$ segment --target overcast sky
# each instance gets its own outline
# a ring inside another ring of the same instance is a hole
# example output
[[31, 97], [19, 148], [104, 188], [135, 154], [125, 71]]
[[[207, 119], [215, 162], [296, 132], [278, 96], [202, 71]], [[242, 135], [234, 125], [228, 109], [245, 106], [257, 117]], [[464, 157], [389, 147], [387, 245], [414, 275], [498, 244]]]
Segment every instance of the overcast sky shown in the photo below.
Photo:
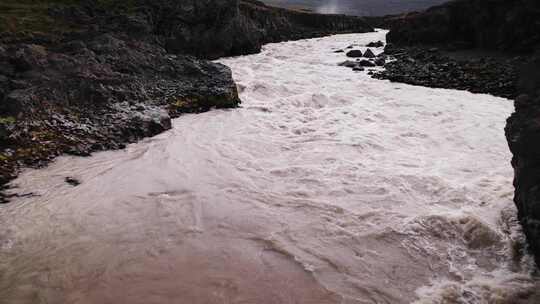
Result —
[[446, 2], [448, 0], [262, 0], [265, 2], [274, 5], [293, 7], [303, 7], [323, 13], [342, 13], [356, 15], [379, 15], [394, 14], [423, 9]]

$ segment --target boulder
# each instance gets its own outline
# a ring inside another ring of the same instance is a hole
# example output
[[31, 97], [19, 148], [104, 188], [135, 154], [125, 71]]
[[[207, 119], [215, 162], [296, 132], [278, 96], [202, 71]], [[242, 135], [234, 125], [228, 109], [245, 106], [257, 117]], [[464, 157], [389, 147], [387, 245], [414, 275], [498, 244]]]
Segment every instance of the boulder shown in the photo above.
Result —
[[360, 66], [367, 67], [374, 67], [377, 65], [373, 62], [368, 60], [361, 60], [359, 63]]
[[352, 68], [356, 66], [358, 66], [358, 62], [352, 61], [346, 60], [348, 61], [345, 61], [339, 64], [339, 66], [342, 66]]
[[376, 64], [374, 65], [380, 66], [384, 66], [386, 61], [385, 60], [385, 59], [381, 57], [377, 57], [374, 62]]
[[363, 56], [363, 53], [359, 50], [352, 50], [348, 52], [347, 51], [346, 56], [349, 57], [354, 58], [358, 58]]
[[23, 45], [18, 48], [12, 61], [17, 69], [21, 71], [26, 71], [42, 67], [46, 64], [47, 54], [46, 48], [40, 45], [31, 44], [29, 45]]
[[366, 45], [368, 47], [375, 47], [375, 48], [379, 47], [383, 47], [384, 45], [384, 43], [383, 42], [379, 40], [380, 41], [375, 42], [371, 42]]
[[368, 58], [374, 58], [376, 57], [375, 54], [371, 51], [372, 50], [368, 48], [365, 52], [364, 51], [363, 57]]
[[14, 90], [9, 93], [4, 99], [0, 106], [0, 114], [4, 115], [15, 116], [23, 110], [23, 109], [31, 107], [33, 105], [32, 101], [34, 97], [31, 93], [25, 90]]

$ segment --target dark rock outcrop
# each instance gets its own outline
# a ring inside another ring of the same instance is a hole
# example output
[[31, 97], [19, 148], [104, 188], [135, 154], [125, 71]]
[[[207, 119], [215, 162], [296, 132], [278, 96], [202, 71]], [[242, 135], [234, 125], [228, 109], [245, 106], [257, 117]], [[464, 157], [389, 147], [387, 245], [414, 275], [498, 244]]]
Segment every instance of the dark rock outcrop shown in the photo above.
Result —
[[155, 26], [157, 33], [165, 39], [166, 49], [171, 52], [189, 53], [201, 57], [214, 59], [220, 57], [230, 55], [242, 55], [258, 52], [263, 44], [267, 43], [316, 37], [337, 33], [358, 32], [364, 32], [373, 30], [362, 18], [342, 15], [323, 15], [300, 11], [271, 7], [267, 6], [261, 2], [253, 0], [205, 0], [189, 1], [162, 0], [158, 1], [148, 1], [151, 8], [153, 20], [167, 20]]
[[514, 200], [518, 210], [518, 216], [528, 240], [531, 251], [535, 253], [537, 264], [540, 265], [540, 54], [522, 68], [521, 75], [518, 87], [520, 94], [515, 100], [515, 111], [507, 121], [507, 125], [505, 130], [510, 149], [513, 154], [512, 163], [515, 174], [514, 180], [515, 192]]
[[[518, 216], [538, 264], [540, 264], [540, 74], [540, 64], [538, 52], [540, 48], [540, 1], [532, 0], [454, 0], [440, 6], [434, 7], [422, 12], [381, 18], [377, 20], [391, 28], [386, 40], [395, 46], [387, 46], [387, 53], [396, 57], [397, 61], [386, 64], [386, 71], [375, 75], [376, 77], [420, 85], [458, 89], [491, 94], [515, 99], [515, 113], [507, 120], [506, 136], [513, 155], [512, 164], [514, 168], [515, 203], [518, 209]], [[473, 49], [480, 54], [474, 55], [449, 51], [464, 50]], [[498, 53], [493, 56], [481, 54], [486, 51]], [[432, 52], [430, 48], [436, 45], [439, 49]]]
[[385, 70], [375, 73], [372, 77], [398, 82], [429, 87], [464, 90], [476, 93], [483, 93], [508, 98], [515, 98], [517, 93], [515, 86], [517, 75], [516, 66], [526, 59], [522, 57], [501, 57], [477, 56], [458, 59], [436, 48], [422, 47], [394, 47], [390, 45], [385, 48], [385, 54], [397, 60], [385, 64]]
[[512, 1], [504, 0], [454, 0], [442, 5], [430, 8], [425, 11], [386, 18], [386, 22], [391, 30], [387, 37], [387, 42], [399, 45], [441, 44], [450, 46], [454, 48], [480, 48], [505, 51], [520, 52], [527, 52], [536, 47], [540, 39], [540, 2], [536, 0], [516, 0]]
[[[268, 7], [259, 2], [251, 0], [110, 0], [106, 1], [90, 0], [75, 1], [51, 0], [6, 0], [2, 7], [14, 6], [17, 10], [8, 10], [26, 18], [14, 19], [0, 12], [0, 189], [24, 166], [40, 166], [62, 153], [87, 155], [96, 150], [120, 148], [143, 137], [154, 135], [171, 128], [171, 118], [181, 114], [206, 111], [212, 108], [235, 108], [240, 102], [230, 71], [226, 66], [204, 60], [221, 56], [247, 54], [259, 51], [263, 43], [319, 36], [335, 33], [372, 31], [361, 18], [338, 15], [326, 16]], [[0, 203], [6, 200], [0, 195]]]

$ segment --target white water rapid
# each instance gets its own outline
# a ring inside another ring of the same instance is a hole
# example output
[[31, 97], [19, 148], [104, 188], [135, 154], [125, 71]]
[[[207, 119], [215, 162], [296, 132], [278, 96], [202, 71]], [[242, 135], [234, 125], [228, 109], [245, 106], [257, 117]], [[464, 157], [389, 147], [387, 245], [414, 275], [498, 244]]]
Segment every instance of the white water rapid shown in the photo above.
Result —
[[[372, 79], [367, 74], [336, 65], [346, 59], [344, 53], [333, 53], [334, 49], [384, 39], [385, 31], [373, 33], [344, 35], [267, 45], [261, 54], [219, 60], [232, 68], [244, 104], [241, 109], [219, 110], [176, 118], [172, 130], [117, 151], [97, 153], [90, 158], [62, 157], [45, 169], [24, 171], [14, 183], [16, 193], [35, 193], [0, 207], [0, 303], [39, 303], [244, 304], [334, 303], [499, 304], [527, 303], [526, 296], [535, 288], [530, 257], [519, 254], [523, 239], [514, 215], [511, 158], [502, 130], [513, 107], [510, 100], [460, 91], [424, 88]], [[68, 175], [83, 182], [74, 188], [63, 181]]]

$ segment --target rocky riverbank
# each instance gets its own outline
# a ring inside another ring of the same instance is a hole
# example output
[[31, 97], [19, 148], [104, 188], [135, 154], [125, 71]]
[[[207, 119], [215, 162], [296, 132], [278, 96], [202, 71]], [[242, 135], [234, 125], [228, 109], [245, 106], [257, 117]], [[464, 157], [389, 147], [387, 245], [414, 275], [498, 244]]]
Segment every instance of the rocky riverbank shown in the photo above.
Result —
[[518, 87], [520, 95], [514, 100], [515, 111], [507, 121], [505, 131], [511, 152], [513, 153], [512, 164], [515, 174], [514, 182], [515, 190], [514, 200], [518, 209], [518, 215], [528, 239], [531, 250], [536, 254], [536, 261], [540, 266], [540, 53], [522, 69]]
[[[373, 31], [361, 18], [341, 16], [325, 16], [268, 7], [258, 1], [218, 0], [177, 1], [169, 0], [134, 0], [126, 1], [104, 0], [80, 1], [55, 0], [47, 1], [7, 1], [0, 4], [0, 159], [0, 185], [4, 186], [23, 167], [42, 166], [60, 154], [89, 155], [92, 151], [121, 148], [144, 137], [155, 135], [171, 127], [171, 119], [181, 114], [206, 111], [212, 108], [235, 108], [240, 102], [230, 70], [223, 65], [206, 61], [220, 56], [246, 54], [259, 51], [263, 43], [346, 32]], [[0, 204], [8, 199], [0, 195]]]
[[445, 51], [435, 47], [396, 47], [389, 44], [385, 49], [385, 55], [395, 59], [385, 64], [385, 70], [375, 73], [374, 78], [382, 79], [416, 85], [438, 88], [465, 90], [475, 93], [483, 93], [508, 98], [516, 97], [516, 90], [517, 68], [526, 58], [519, 56], [484, 56], [483, 52], [475, 52]]
[[513, 154], [512, 165], [515, 171], [515, 203], [518, 209], [518, 214], [532, 251], [540, 264], [540, 147], [540, 128], [538, 122], [540, 118], [540, 71], [539, 55], [532, 55], [540, 49], [540, 2], [531, 0], [508, 1], [502, 0], [485, 1], [479, 0], [457, 0], [420, 12], [379, 18], [375, 20], [391, 28], [386, 40], [393, 45], [387, 47], [385, 52], [394, 57], [397, 61], [386, 63], [386, 70], [373, 76], [378, 78], [424, 86], [467, 90], [476, 93], [485, 93], [515, 99], [515, 113], [508, 119], [506, 134], [510, 148]]

